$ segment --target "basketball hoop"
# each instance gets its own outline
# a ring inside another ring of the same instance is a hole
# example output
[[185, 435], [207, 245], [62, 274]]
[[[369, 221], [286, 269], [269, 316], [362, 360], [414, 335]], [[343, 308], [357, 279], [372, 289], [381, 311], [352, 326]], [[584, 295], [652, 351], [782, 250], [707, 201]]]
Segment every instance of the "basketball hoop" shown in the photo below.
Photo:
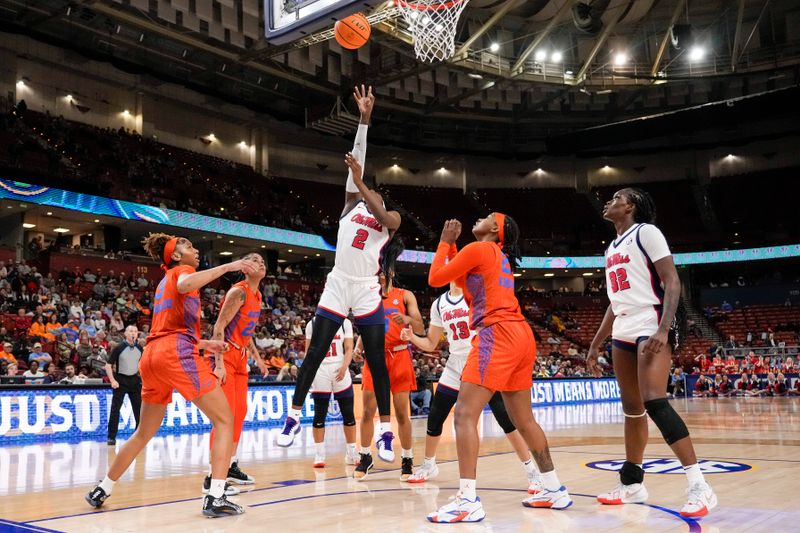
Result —
[[439, 61], [445, 61], [453, 56], [455, 52], [455, 36], [459, 17], [469, 0], [451, 0], [447, 1], [437, 0], [394, 0], [401, 12], [412, 33], [416, 57], [421, 61], [433, 63]]

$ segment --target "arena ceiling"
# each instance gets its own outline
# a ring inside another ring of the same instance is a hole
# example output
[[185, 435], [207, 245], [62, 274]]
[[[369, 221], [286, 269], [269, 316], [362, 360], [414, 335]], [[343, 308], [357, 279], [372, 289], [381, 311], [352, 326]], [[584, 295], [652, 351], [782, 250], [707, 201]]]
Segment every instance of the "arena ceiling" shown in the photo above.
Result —
[[[380, 96], [371, 140], [433, 150], [465, 151], [521, 156], [547, 153], [552, 139], [567, 139], [590, 128], [759, 94], [768, 104], [770, 91], [794, 87], [800, 83], [800, 4], [793, 0], [583, 0], [471, 0], [463, 14], [458, 31], [455, 57], [443, 65], [422, 64], [415, 59], [408, 30], [391, 1], [369, 14], [374, 26], [369, 44], [355, 52], [340, 49], [328, 30], [288, 45], [272, 46], [263, 39], [263, 4], [255, 0], [0, 0], [0, 30], [25, 34], [141, 74], [142, 83], [175, 82], [273, 116], [335, 134], [349, 133], [352, 127], [350, 88], [354, 83], [372, 83]], [[588, 142], [584, 134], [581, 151], [604, 145]], [[785, 118], [777, 108], [765, 118]], [[571, 152], [561, 141], [559, 152]]]

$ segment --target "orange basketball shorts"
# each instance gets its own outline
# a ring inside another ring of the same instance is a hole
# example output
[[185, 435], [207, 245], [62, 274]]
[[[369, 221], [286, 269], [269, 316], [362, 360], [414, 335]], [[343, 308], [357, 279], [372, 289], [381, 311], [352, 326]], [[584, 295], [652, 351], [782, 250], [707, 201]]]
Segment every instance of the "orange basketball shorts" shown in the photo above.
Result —
[[462, 374], [462, 382], [474, 383], [493, 391], [514, 391], [532, 388], [532, 375], [536, 354], [536, 344], [531, 329], [525, 321], [502, 321], [483, 328], [472, 338], [472, 347]]
[[[412, 357], [409, 349], [399, 351], [395, 352], [387, 350], [385, 358], [389, 376], [391, 393], [395, 393], [416, 391], [416, 378], [413, 366]], [[365, 363], [362, 370], [362, 390], [367, 391], [374, 391], [373, 383], [368, 364]]]
[[217, 385], [216, 377], [213, 373], [210, 363], [199, 355], [197, 344], [184, 335], [171, 335], [148, 342], [139, 365], [142, 382], [142, 401], [146, 403], [167, 404], [171, 402], [173, 390], [177, 390], [186, 400], [191, 401], [215, 389]]

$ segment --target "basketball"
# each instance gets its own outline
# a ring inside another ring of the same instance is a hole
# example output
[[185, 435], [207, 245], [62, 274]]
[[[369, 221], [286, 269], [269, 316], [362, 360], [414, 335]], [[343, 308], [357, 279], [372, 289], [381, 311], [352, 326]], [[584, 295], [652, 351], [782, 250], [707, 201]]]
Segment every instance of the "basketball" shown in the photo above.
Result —
[[357, 49], [364, 45], [370, 37], [371, 29], [369, 22], [365, 16], [360, 13], [356, 13], [336, 22], [334, 28], [335, 39], [343, 48], [350, 49]]

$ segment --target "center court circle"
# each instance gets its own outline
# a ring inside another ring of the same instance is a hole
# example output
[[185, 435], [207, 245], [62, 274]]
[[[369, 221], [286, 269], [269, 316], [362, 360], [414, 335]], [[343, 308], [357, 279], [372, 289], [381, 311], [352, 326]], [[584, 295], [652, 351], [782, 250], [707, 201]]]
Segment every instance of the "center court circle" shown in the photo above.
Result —
[[[706, 460], [699, 460], [698, 463], [703, 474], [719, 474], [740, 472], [750, 470], [754, 467], [748, 464], [724, 461]], [[671, 459], [645, 459], [642, 467], [645, 473], [652, 474], [684, 474], [683, 465], [676, 459]], [[590, 468], [609, 471], [619, 471], [625, 461], [623, 458], [618, 460], [604, 460], [587, 463], [585, 466]]]

